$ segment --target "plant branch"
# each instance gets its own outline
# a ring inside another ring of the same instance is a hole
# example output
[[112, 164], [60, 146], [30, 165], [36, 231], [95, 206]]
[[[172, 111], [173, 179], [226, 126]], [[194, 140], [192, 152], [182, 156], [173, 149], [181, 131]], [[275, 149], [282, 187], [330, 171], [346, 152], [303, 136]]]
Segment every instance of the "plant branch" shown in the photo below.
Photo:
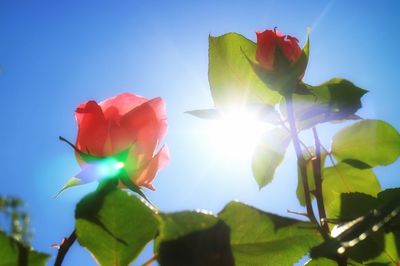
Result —
[[154, 254], [151, 258], [141, 265], [143, 266], [147, 266], [152, 265], [150, 264], [157, 260], [158, 256], [157, 254]]
[[315, 158], [313, 158], [312, 163], [313, 170], [314, 176], [315, 188], [315, 192], [314, 194], [316, 198], [319, 215], [320, 220], [322, 229], [329, 235], [330, 231], [328, 224], [323, 220], [327, 218], [326, 216], [326, 212], [324, 204], [323, 194], [322, 187], [322, 169], [321, 150], [321, 146], [317, 131], [315, 127], [312, 128], [314, 138], [315, 146]]
[[76, 235], [76, 231], [74, 230], [68, 238], [64, 238], [59, 248], [54, 266], [61, 266], [64, 258], [68, 251], [75, 241], [77, 237]]
[[338, 266], [345, 266], [349, 265], [347, 263], [347, 257], [343, 256], [340, 256], [337, 260]]
[[288, 214], [289, 213], [303, 216], [308, 217], [308, 214], [305, 212], [300, 212], [288, 209], [287, 210]]
[[286, 99], [286, 104], [288, 120], [290, 128], [290, 132], [297, 158], [297, 163], [299, 168], [303, 187], [306, 206], [307, 216], [311, 222], [317, 224], [320, 233], [325, 239], [328, 237], [324, 230], [320, 226], [316, 218], [312, 207], [309, 187], [307, 175], [306, 162], [303, 155], [300, 145], [300, 141], [298, 137], [297, 127], [296, 126], [293, 107], [292, 98], [291, 96], [286, 96], [285, 101]]
[[307, 178], [306, 163], [301, 150], [300, 143], [298, 136], [297, 128], [295, 122], [294, 114], [293, 105], [291, 97], [286, 97], [286, 104], [289, 127], [290, 132], [297, 158], [298, 168], [299, 166], [303, 186], [305, 197], [307, 213], [308, 218], [312, 221], [316, 223], [316, 219], [312, 208], [309, 187]]

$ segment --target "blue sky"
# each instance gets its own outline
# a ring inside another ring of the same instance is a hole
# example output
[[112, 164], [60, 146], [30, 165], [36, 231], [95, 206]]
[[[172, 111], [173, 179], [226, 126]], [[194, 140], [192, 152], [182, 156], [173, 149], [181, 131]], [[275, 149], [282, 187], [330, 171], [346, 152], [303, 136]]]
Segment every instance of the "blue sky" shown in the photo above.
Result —
[[[297, 180], [292, 149], [288, 155], [288, 160], [279, 168], [273, 183], [260, 191], [251, 175], [250, 158], [244, 158], [240, 161], [222, 156], [205, 136], [209, 123], [184, 114], [188, 110], [212, 107], [207, 76], [208, 52], [208, 35], [220, 35], [227, 32], [238, 32], [254, 40], [256, 31], [277, 26], [281, 32], [296, 36], [304, 43], [307, 26], [311, 26], [311, 57], [305, 80], [314, 85], [333, 77], [344, 77], [370, 92], [363, 98], [364, 108], [360, 113], [363, 117], [384, 119], [399, 129], [400, 119], [398, 108], [400, 61], [398, 28], [400, 24], [398, 1], [158, 1], [4, 1], [0, 2], [0, 64], [2, 68], [0, 83], [2, 123], [0, 133], [2, 151], [0, 157], [2, 172], [0, 194], [18, 195], [26, 202], [35, 232], [33, 243], [35, 248], [53, 254], [57, 252], [49, 247], [69, 234], [74, 226], [74, 207], [81, 197], [95, 188], [94, 184], [67, 191], [57, 199], [51, 198], [67, 180], [79, 170], [72, 151], [57, 139], [61, 135], [73, 141], [76, 136], [76, 126], [73, 113], [79, 103], [92, 99], [99, 101], [122, 92], [131, 92], [150, 98], [161, 96], [166, 101], [169, 120], [169, 132], [165, 140], [170, 148], [172, 160], [170, 166], [160, 173], [155, 182], [157, 192], [148, 192], [148, 196], [164, 211], [172, 211], [201, 208], [217, 212], [230, 200], [237, 199], [266, 210], [285, 214], [286, 209], [300, 210], [294, 194]], [[75, 244], [67, 256], [64, 265], [95, 265], [87, 252]], [[396, 175], [400, 169], [398, 163], [376, 171], [383, 187], [398, 186], [400, 181]], [[327, 144], [337, 126], [322, 126], [322, 140]], [[148, 247], [137, 265], [151, 256], [151, 251]]]

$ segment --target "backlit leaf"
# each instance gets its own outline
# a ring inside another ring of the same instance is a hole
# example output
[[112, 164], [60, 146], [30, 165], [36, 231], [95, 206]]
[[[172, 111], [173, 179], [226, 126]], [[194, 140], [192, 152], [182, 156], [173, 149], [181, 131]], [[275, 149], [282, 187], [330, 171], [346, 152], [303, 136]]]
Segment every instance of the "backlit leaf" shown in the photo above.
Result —
[[280, 216], [262, 211], [238, 202], [230, 202], [222, 211], [219, 216], [230, 228], [231, 235], [230, 240], [233, 253], [235, 260], [235, 265], [240, 266], [252, 265], [253, 266], [278, 265], [292, 265], [304, 256], [312, 246], [322, 241], [321, 237], [315, 227], [310, 223]]
[[304, 266], [336, 266], [338, 265], [336, 261], [325, 258], [319, 258], [317, 259], [313, 259], [304, 264]]
[[220, 111], [216, 109], [201, 109], [197, 110], [187, 111], [185, 113], [195, 116], [199, 118], [212, 120], [221, 119], [222, 117]]
[[[315, 183], [313, 165], [315, 158], [315, 152], [313, 148], [309, 148], [308, 151], [303, 151], [303, 156], [306, 161], [307, 176], [308, 180], [309, 190], [311, 191], [315, 190]], [[301, 205], [304, 206], [306, 205], [305, 202], [303, 185], [302, 178], [300, 173], [300, 169], [298, 169], [298, 182], [296, 192], [297, 197]], [[325, 163], [326, 153], [325, 151], [321, 151], [321, 165], [322, 169]], [[310, 195], [312, 200], [315, 197], [312, 193]]]
[[334, 166], [326, 168], [324, 168], [322, 173], [323, 177], [322, 187], [323, 191], [324, 201], [329, 210], [329, 206], [335, 199], [340, 198], [341, 193], [357, 192], [361, 192], [369, 195], [376, 196], [380, 192], [381, 188], [379, 183], [375, 175], [371, 169], [361, 169], [355, 168], [348, 164], [344, 163], [339, 163]]
[[255, 121], [264, 122], [277, 125], [281, 123], [279, 114], [274, 108], [274, 107], [268, 104], [255, 103], [247, 104], [234, 109], [229, 110], [207, 109], [203, 109], [188, 111], [184, 112], [186, 113], [202, 119], [213, 120], [223, 120], [227, 118], [232, 119], [231, 115], [236, 115], [236, 113], [243, 113], [247, 116], [254, 118]]
[[209, 81], [214, 102], [217, 108], [229, 108], [233, 106], [242, 106], [247, 103], [251, 103], [255, 102], [273, 105], [279, 101], [280, 97], [278, 93], [271, 90], [262, 82], [256, 74], [247, 60], [245, 54], [251, 59], [255, 59], [256, 44], [252, 41], [236, 33], [229, 33], [217, 37], [209, 36]]
[[290, 137], [288, 131], [281, 128], [277, 128], [272, 130], [265, 132], [263, 136], [261, 137], [257, 147], [254, 152], [252, 162], [252, 166], [253, 174], [260, 188], [265, 186], [272, 181], [274, 174], [276, 169], [280, 164], [283, 161], [286, 150], [290, 142]]
[[337, 158], [341, 160], [350, 159], [357, 160], [373, 167], [379, 165], [387, 165], [394, 162], [400, 155], [400, 135], [394, 127], [384, 121], [378, 120], [363, 120], [341, 130], [333, 137], [332, 148], [332, 154]]
[[[299, 129], [307, 129], [321, 123], [346, 119], [354, 120], [356, 118], [354, 115], [359, 108], [361, 108], [361, 98], [367, 91], [356, 86], [352, 83], [344, 79], [335, 78], [317, 86], [312, 86], [307, 84], [303, 84], [305, 90], [309, 92], [307, 95], [293, 94], [293, 102], [296, 120]], [[281, 110], [284, 115], [286, 112], [284, 99], [281, 104]]]
[[136, 258], [145, 245], [155, 237], [158, 226], [158, 221], [154, 212], [140, 199], [126, 192], [116, 189], [104, 192], [98, 191], [90, 194], [84, 198], [78, 203], [76, 211], [76, 231], [78, 240], [80, 244], [89, 250], [101, 265], [128, 265], [135, 258]]

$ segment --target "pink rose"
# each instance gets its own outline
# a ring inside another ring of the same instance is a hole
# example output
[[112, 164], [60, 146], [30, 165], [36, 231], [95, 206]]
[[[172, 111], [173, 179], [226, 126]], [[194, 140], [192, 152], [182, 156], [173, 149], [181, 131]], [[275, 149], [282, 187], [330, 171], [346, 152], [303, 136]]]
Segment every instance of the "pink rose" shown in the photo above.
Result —
[[[156, 98], [149, 100], [140, 96], [128, 93], [125, 93], [120, 95], [107, 99], [99, 103], [92, 101], [80, 104], [76, 110], [75, 115], [78, 125], [78, 133], [76, 143], [76, 147], [84, 153], [99, 157], [108, 157], [113, 156], [123, 151], [127, 151], [127, 157], [122, 165], [126, 172], [137, 185], [146, 187], [153, 190], [155, 189], [151, 183], [154, 179], [158, 170], [165, 166], [169, 161], [169, 154], [167, 146], [163, 145], [157, 152], [157, 149], [163, 138], [167, 129], [167, 120], [164, 101], [160, 98]], [[81, 164], [83, 173], [85, 169], [91, 163], [83, 162], [83, 157], [76, 153], [77, 157]], [[84, 179], [85, 174], [81, 174], [80, 178]], [[80, 180], [87, 183], [92, 180]], [[92, 177], [85, 179], [94, 179]]]

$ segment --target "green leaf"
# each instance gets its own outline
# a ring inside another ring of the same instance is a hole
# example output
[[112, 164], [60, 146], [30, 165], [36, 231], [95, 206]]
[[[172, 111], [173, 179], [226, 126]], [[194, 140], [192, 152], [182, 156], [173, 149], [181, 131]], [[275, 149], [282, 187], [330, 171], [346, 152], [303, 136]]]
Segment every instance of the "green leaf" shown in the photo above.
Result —
[[[315, 187], [313, 164], [313, 160], [315, 156], [315, 152], [313, 147], [308, 149], [309, 152], [305, 151], [303, 151], [303, 156], [306, 161], [307, 176], [308, 180], [309, 190], [313, 192], [316, 188]], [[305, 202], [303, 184], [300, 169], [298, 169], [298, 183], [296, 191], [296, 194], [299, 201], [300, 205], [305, 206]], [[325, 166], [326, 153], [325, 151], [321, 150], [321, 167]], [[310, 195], [312, 200], [315, 197], [312, 193]]]
[[243, 104], [256, 102], [274, 105], [279, 101], [280, 97], [278, 93], [271, 90], [260, 80], [246, 59], [246, 55], [251, 59], [255, 59], [256, 45], [253, 41], [249, 40], [241, 35], [234, 33], [230, 33], [217, 37], [209, 36], [209, 81], [214, 102], [217, 108], [228, 108], [242, 106]]
[[[227, 112], [224, 112], [224, 110], [212, 109], [206, 109], [187, 111], [185, 113], [189, 114], [202, 119], [213, 120], [223, 120], [227, 118], [231, 120], [238, 110], [245, 113], [245, 114], [255, 118], [258, 122], [264, 122], [276, 125], [281, 123], [280, 116], [278, 112], [274, 108], [274, 107], [268, 104], [250, 103], [252, 104], [247, 104], [235, 110], [226, 110]], [[229, 111], [234, 111], [230, 113]]]
[[281, 128], [277, 128], [267, 132], [262, 136], [256, 149], [253, 155], [252, 166], [253, 174], [258, 184], [260, 189], [265, 186], [272, 181], [274, 174], [276, 169], [280, 164], [283, 161], [286, 150], [290, 142], [290, 137], [289, 133], [285, 130]]
[[338, 265], [336, 261], [325, 258], [319, 258], [317, 259], [313, 259], [304, 264], [304, 266], [336, 266]]
[[291, 265], [304, 256], [310, 248], [322, 240], [315, 227], [311, 223], [283, 217], [262, 211], [238, 202], [230, 202], [218, 216], [229, 226], [231, 234], [230, 240], [236, 266], [244, 265], [260, 266], [269, 265]]
[[57, 191], [57, 194], [53, 197], [55, 198], [59, 196], [62, 192], [71, 187], [81, 185], [81, 180], [75, 177], [73, 177], [69, 179], [65, 185], [64, 183], [64, 185], [58, 193]]
[[[400, 202], [400, 189], [389, 189], [379, 193], [376, 197], [361, 193], [344, 193], [331, 204], [328, 210], [330, 214], [329, 218], [341, 222], [348, 222], [340, 225], [340, 230], [344, 230], [337, 239], [333, 239], [321, 245], [317, 250], [314, 248], [311, 254], [314, 256], [319, 253], [332, 256], [344, 242], [350, 243], [354, 239], [353, 247], [346, 247], [348, 257], [364, 265], [391, 265], [400, 260], [400, 235], [397, 229], [400, 219], [398, 212], [396, 218], [393, 218], [394, 210], [399, 208]], [[378, 228], [373, 229], [374, 225]], [[364, 237], [360, 238], [363, 233]], [[384, 226], [385, 230], [381, 230]]]
[[193, 232], [207, 229], [215, 225], [218, 221], [217, 217], [206, 212], [198, 211], [182, 211], [184, 212], [168, 213], [161, 213], [160, 216], [161, 220], [160, 229], [159, 240], [164, 241], [175, 239]]
[[213, 120], [221, 119], [222, 117], [220, 111], [216, 109], [200, 109], [198, 110], [186, 111], [185, 113], [192, 115], [196, 117], [204, 119]]
[[[309, 36], [307, 36], [307, 40], [302, 50], [302, 52], [300, 56], [293, 65], [291, 70], [292, 74], [294, 77], [302, 79], [306, 70], [308, 64], [310, 49], [310, 41]], [[302, 93], [302, 91], [295, 91], [295, 93]]]
[[340, 160], [351, 159], [360, 161], [373, 167], [379, 165], [387, 165], [394, 162], [400, 156], [400, 135], [394, 127], [384, 121], [378, 120], [363, 120], [341, 130], [333, 137], [332, 148], [332, 154]]
[[[369, 212], [375, 209], [381, 209], [389, 206], [389, 207], [397, 204], [397, 201], [400, 205], [400, 188], [395, 188], [391, 189], [387, 189], [378, 193], [376, 197], [366, 194], [357, 192], [349, 193], [343, 193], [337, 198], [328, 206], [329, 218], [342, 222], [346, 222], [357, 218], [364, 215]], [[395, 225], [400, 225], [400, 217], [396, 217], [391, 223]]]
[[329, 205], [336, 200], [334, 199], [340, 198], [341, 193], [357, 192], [361, 192], [375, 197], [381, 190], [379, 182], [371, 169], [361, 169], [355, 168], [348, 164], [344, 163], [339, 163], [334, 166], [323, 169], [322, 176], [323, 174], [322, 180], [323, 179], [322, 185], [324, 201], [327, 207], [328, 211], [328, 218], [330, 214], [329, 211]]
[[122, 171], [119, 175], [119, 181], [128, 188], [128, 189], [142, 197], [145, 200], [153, 207], [156, 209], [157, 208], [146, 196], [138, 185], [136, 185], [135, 181], [134, 183], [128, 174], [127, 175], [126, 171]]
[[329, 218], [339, 222], [347, 222], [357, 218], [364, 215], [368, 212], [375, 208], [379, 208], [379, 202], [376, 197], [371, 195], [358, 192], [354, 192], [350, 193], [343, 193], [332, 201], [327, 207], [327, 211], [329, 215]]
[[[306, 266], [336, 266], [339, 264], [335, 261], [330, 259], [324, 258], [319, 258], [317, 259], [313, 259], [303, 265]], [[361, 266], [365, 265], [372, 266], [384, 266], [388, 264], [361, 264], [353, 260], [349, 259], [348, 258], [346, 262], [348, 266]]]
[[106, 190], [99, 190], [84, 197], [78, 204], [76, 210], [76, 232], [79, 243], [90, 251], [96, 259], [102, 265], [128, 265], [135, 258], [136, 258], [145, 245], [155, 237], [158, 226], [158, 221], [155, 213], [140, 199], [124, 191], [116, 189]]
[[[382, 245], [384, 248], [380, 253], [379, 255], [373, 258], [366, 261], [365, 260], [365, 264], [370, 265], [394, 265], [394, 263], [399, 263], [400, 259], [400, 233], [398, 232], [392, 232], [388, 233], [384, 233], [384, 243], [383, 241]], [[363, 255], [366, 255], [361, 252], [363, 251], [359, 252]], [[376, 248], [376, 244], [374, 247]]]
[[[317, 86], [312, 86], [307, 84], [303, 84], [305, 90], [310, 92], [306, 95], [293, 94], [293, 102], [296, 120], [299, 129], [303, 130], [314, 126], [320, 123], [331, 121], [354, 119], [354, 115], [359, 108], [361, 108], [361, 98], [367, 91], [356, 86], [352, 83], [344, 79], [335, 78]], [[286, 115], [284, 99], [281, 104], [281, 112]]]
[[40, 253], [23, 244], [8, 236], [3, 232], [0, 231], [0, 266], [22, 265], [37, 266], [42, 266], [46, 265], [46, 263], [50, 256], [44, 253]]
[[[330, 259], [324, 258], [319, 258], [317, 259], [313, 259], [307, 262], [304, 266], [336, 266], [339, 264], [335, 261]], [[346, 262], [348, 266], [361, 266], [366, 264], [361, 264], [353, 260], [349, 259], [348, 258]], [[370, 266], [383, 266], [387, 264], [382, 265], [378, 264], [367, 264]]]
[[360, 100], [363, 95], [367, 93], [367, 91], [356, 86], [351, 82], [347, 80], [338, 78], [334, 78], [320, 85], [316, 86], [310, 86], [311, 91], [317, 98], [319, 103], [328, 105], [325, 111], [325, 114], [327, 121], [333, 120], [344, 119], [354, 114], [362, 105]]
[[164, 266], [187, 265], [233, 266], [234, 262], [229, 242], [229, 228], [215, 216], [206, 213], [185, 211], [176, 213], [166, 214], [161, 214], [160, 232], [156, 242], [155, 249], [158, 250], [158, 260], [160, 264]]
[[350, 222], [350, 224], [355, 223], [354, 225], [350, 225], [342, 234], [323, 243], [311, 249], [310, 255], [314, 258], [325, 256], [332, 259], [337, 259], [339, 253], [345, 253], [346, 257], [357, 263], [354, 264], [360, 263], [362, 265], [396, 265], [399, 260], [399, 255], [400, 233], [388, 232], [381, 230], [376, 232], [372, 231], [373, 226], [380, 224], [380, 222], [370, 220], [368, 215]]

